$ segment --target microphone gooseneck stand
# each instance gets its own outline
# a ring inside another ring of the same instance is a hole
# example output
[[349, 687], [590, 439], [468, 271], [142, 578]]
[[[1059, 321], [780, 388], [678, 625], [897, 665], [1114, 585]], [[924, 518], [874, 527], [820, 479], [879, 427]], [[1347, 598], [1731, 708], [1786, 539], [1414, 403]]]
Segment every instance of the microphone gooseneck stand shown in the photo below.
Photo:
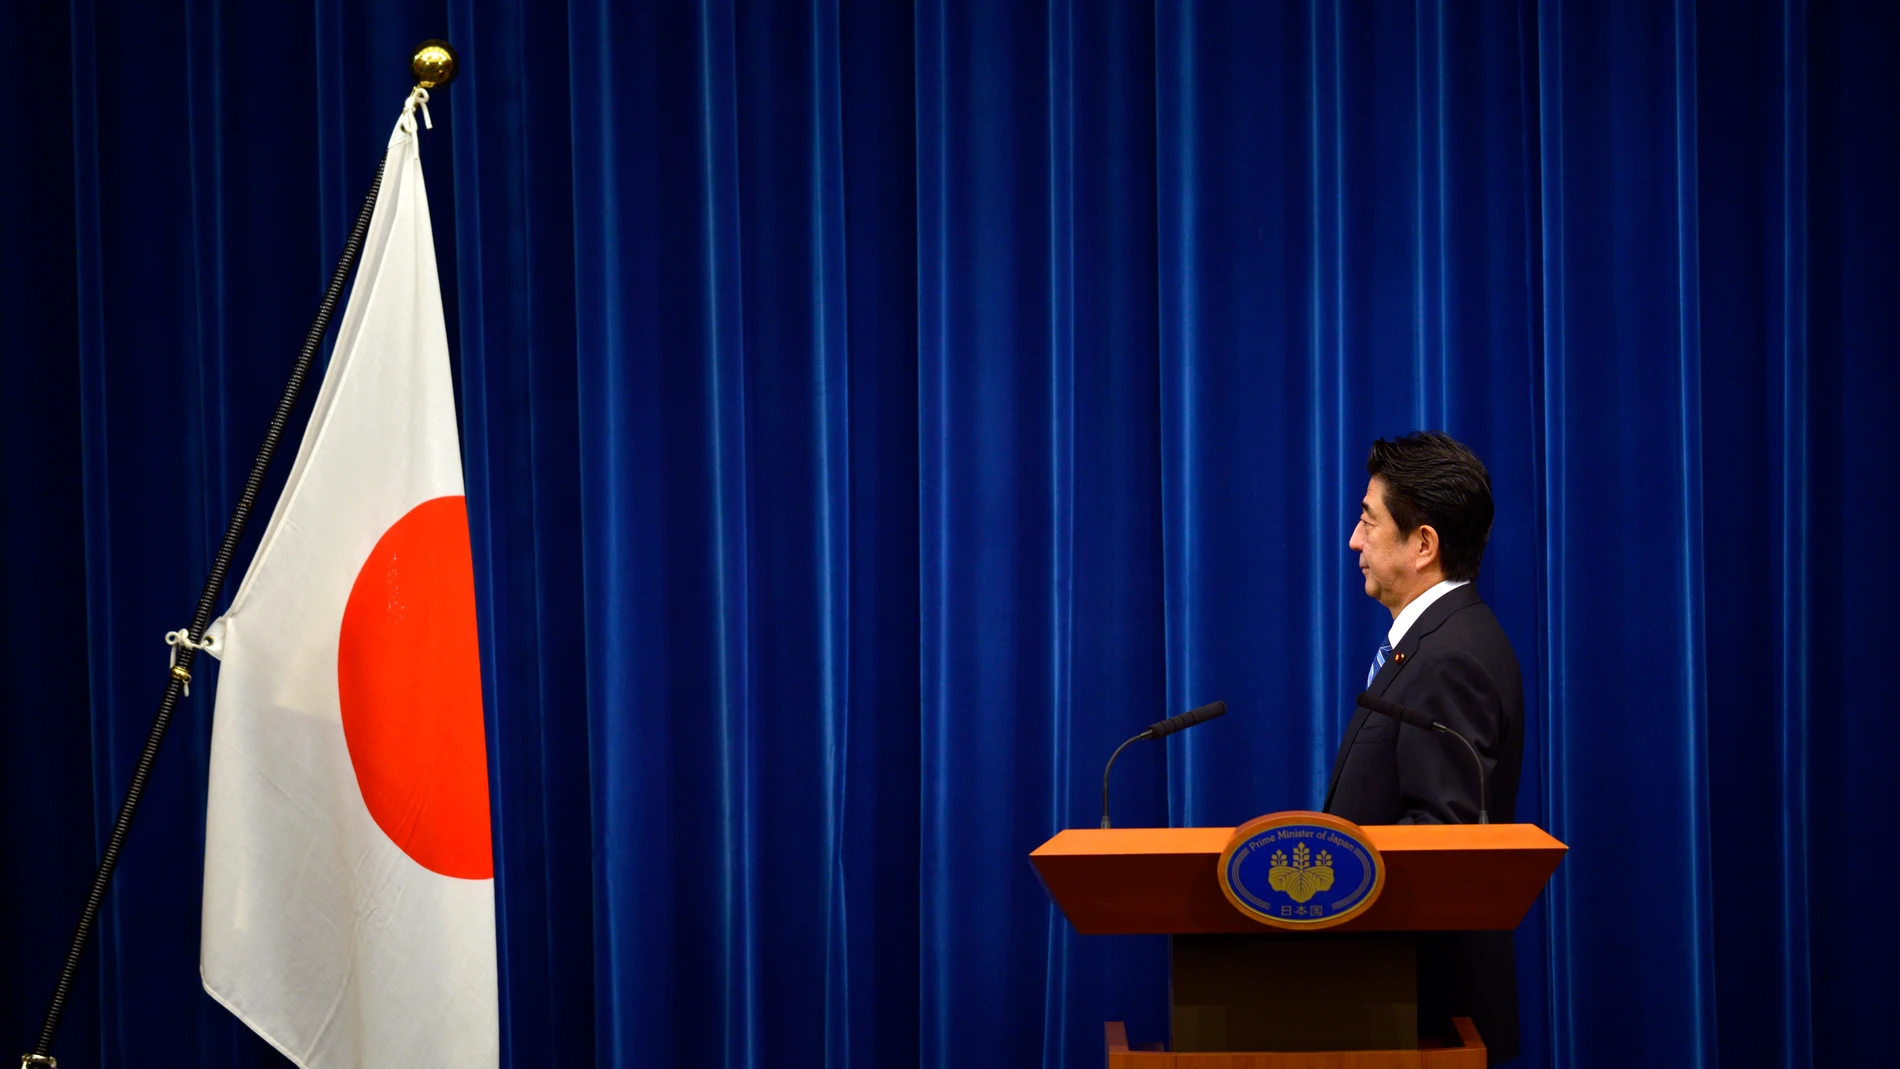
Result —
[[1368, 690], [1359, 696], [1357, 704], [1371, 711], [1424, 730], [1453, 736], [1463, 743], [1472, 756], [1477, 772], [1479, 792], [1479, 824], [1488, 824], [1488, 798], [1486, 776], [1482, 760], [1473, 745], [1465, 736], [1418, 710], [1374, 695]]
[[1109, 775], [1115, 760], [1128, 745], [1138, 741], [1161, 738], [1225, 714], [1227, 710], [1224, 701], [1215, 701], [1150, 725], [1147, 729], [1126, 741], [1116, 748], [1104, 769], [1102, 792], [1103, 810], [1100, 828], [1110, 830], [1109, 807]]
[[1478, 823], [1482, 825], [1488, 824], [1488, 800], [1486, 792], [1486, 776], [1481, 758], [1472, 743], [1464, 736], [1441, 723], [1434, 722], [1433, 731], [1457, 738], [1469, 751], [1476, 767], [1479, 785], [1480, 805]]
[[1111, 828], [1109, 813], [1109, 774], [1115, 760], [1126, 747], [1135, 742], [1144, 740], [1152, 737], [1149, 731], [1145, 731], [1130, 738], [1117, 747], [1105, 767], [1102, 784], [1102, 817], [1100, 826], [1103, 830]]

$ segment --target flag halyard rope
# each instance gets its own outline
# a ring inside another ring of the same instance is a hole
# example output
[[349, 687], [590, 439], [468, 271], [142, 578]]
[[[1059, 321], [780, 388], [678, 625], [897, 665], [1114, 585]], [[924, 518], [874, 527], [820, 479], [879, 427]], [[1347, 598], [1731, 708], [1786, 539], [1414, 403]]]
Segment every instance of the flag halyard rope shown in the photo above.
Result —
[[419, 108], [422, 114], [424, 128], [433, 130], [432, 120], [427, 105], [430, 96], [428, 90], [420, 85], [415, 85], [405, 102], [399, 122], [405, 132], [411, 135], [416, 133], [415, 111]]

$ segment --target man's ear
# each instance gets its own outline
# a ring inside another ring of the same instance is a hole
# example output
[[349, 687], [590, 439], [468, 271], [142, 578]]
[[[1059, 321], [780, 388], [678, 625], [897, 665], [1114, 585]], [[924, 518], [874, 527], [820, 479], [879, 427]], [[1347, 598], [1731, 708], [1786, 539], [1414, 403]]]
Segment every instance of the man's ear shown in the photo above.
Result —
[[1413, 558], [1414, 568], [1421, 573], [1427, 571], [1438, 563], [1441, 546], [1439, 535], [1431, 525], [1421, 525], [1415, 533], [1418, 543]]

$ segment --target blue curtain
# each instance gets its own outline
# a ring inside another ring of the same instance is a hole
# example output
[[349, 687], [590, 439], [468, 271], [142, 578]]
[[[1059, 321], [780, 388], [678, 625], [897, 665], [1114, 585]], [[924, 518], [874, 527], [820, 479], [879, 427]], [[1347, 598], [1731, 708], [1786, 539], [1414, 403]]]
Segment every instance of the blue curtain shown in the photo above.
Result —
[[[466, 73], [434, 98], [424, 145], [457, 368], [483, 635], [497, 849], [504, 1049], [510, 1065], [1099, 1065], [1104, 1019], [1164, 1037], [1165, 943], [1075, 936], [1049, 905], [1024, 856], [1055, 830], [1096, 822], [1098, 762], [1149, 720], [1220, 697], [1233, 716], [1123, 757], [1115, 786], [1117, 824], [1217, 825], [1318, 802], [1351, 698], [1385, 626], [1345, 549], [1372, 437], [1437, 426], [1471, 443], [1491, 466], [1499, 511], [1480, 585], [1517, 647], [1532, 715], [1518, 812], [1573, 848], [1518, 937], [1525, 1066], [1876, 1065], [1888, 1051], [1896, 920], [1885, 808], [1899, 731], [1879, 684], [1891, 655], [1895, 505], [1888, 433], [1900, 372], [1882, 310], [1900, 288], [1897, 19], [1890, 5], [1824, 2], [1230, 4], [837, 0], [531, 4], [512, 0], [278, 5], [78, 0], [0, 7], [0, 856], [0, 1040], [28, 1049], [93, 864], [162, 687], [162, 632], [183, 625], [299, 340], [404, 96], [409, 47], [428, 35], [455, 41]], [[56, 1049], [64, 1065], [282, 1064], [199, 990], [195, 964], [212, 679], [202, 676], [167, 742]]]

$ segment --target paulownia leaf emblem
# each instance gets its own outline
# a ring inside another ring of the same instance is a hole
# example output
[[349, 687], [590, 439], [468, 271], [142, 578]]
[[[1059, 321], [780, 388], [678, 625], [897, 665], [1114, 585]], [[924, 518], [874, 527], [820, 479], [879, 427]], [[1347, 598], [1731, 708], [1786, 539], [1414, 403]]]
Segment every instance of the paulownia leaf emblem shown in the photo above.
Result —
[[1275, 890], [1284, 892], [1297, 903], [1304, 903], [1320, 892], [1329, 889], [1334, 881], [1331, 853], [1323, 848], [1314, 860], [1307, 846], [1301, 843], [1296, 845], [1290, 864], [1285, 851], [1275, 850], [1270, 858], [1269, 885]]

